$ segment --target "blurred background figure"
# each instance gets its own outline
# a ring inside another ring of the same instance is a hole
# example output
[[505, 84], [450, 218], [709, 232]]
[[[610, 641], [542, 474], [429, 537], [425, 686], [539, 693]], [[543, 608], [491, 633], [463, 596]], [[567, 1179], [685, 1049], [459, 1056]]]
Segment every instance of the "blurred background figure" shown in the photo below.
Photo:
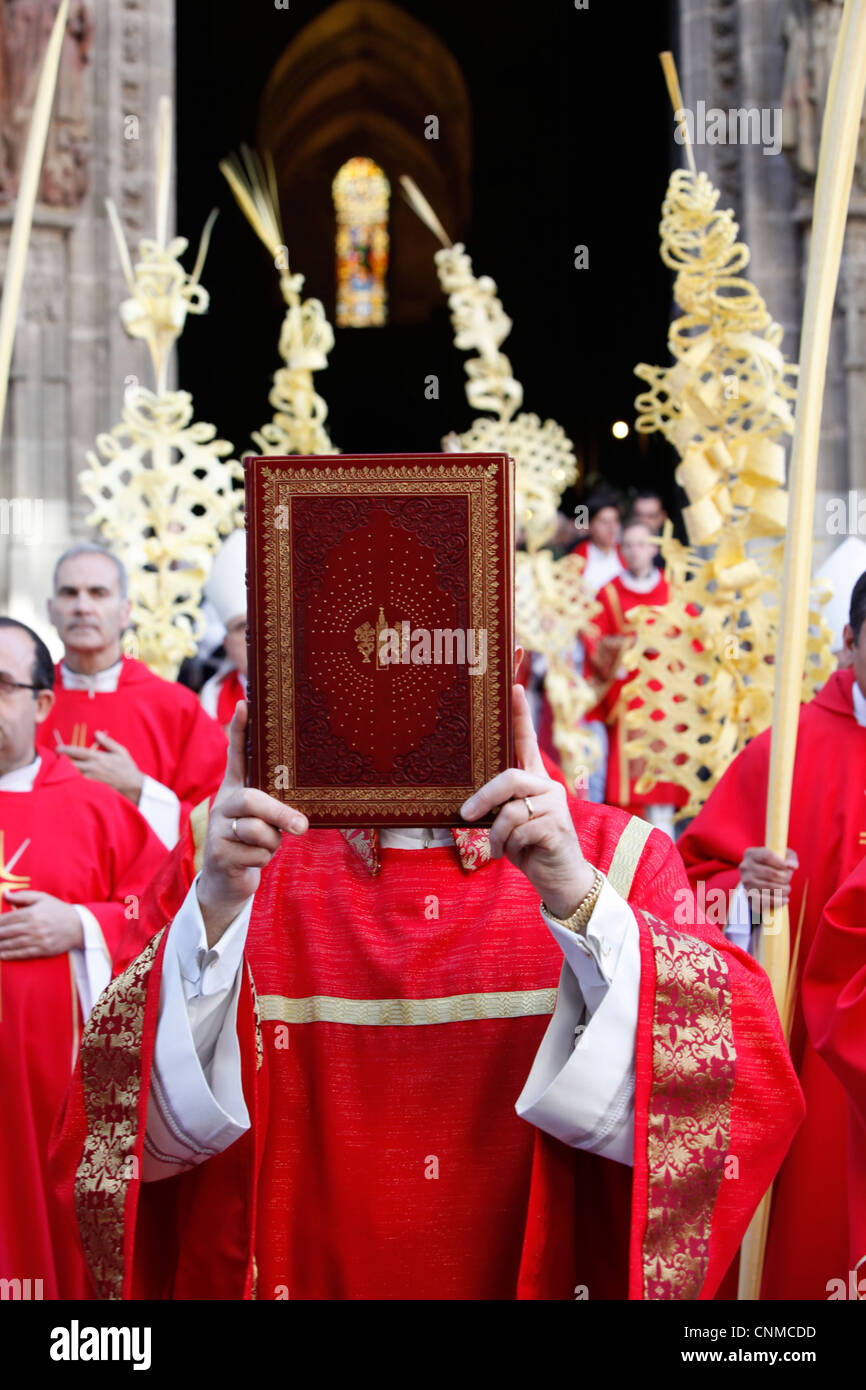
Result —
[[574, 550], [585, 560], [584, 584], [593, 596], [607, 583], [623, 571], [624, 565], [618, 548], [621, 530], [621, 516], [618, 500], [611, 491], [599, 490], [588, 497], [585, 504], [587, 516], [587, 532], [585, 538], [578, 543]]
[[836, 658], [839, 670], [849, 669], [853, 664], [852, 646], [844, 641], [845, 628], [849, 621], [849, 611], [851, 595], [858, 578], [866, 569], [866, 543], [859, 536], [848, 536], [832, 553], [816, 571], [816, 580], [825, 581], [832, 586], [832, 595], [822, 609], [822, 616], [832, 633], [831, 648]]
[[621, 550], [626, 569], [602, 589], [597, 597], [603, 609], [594, 621], [600, 636], [588, 644], [586, 675], [598, 688], [601, 697], [592, 715], [604, 721], [611, 737], [604, 799], [648, 820], [674, 838], [674, 809], [686, 801], [685, 791], [672, 783], [656, 783], [647, 793], [637, 793], [636, 784], [644, 768], [640, 762], [629, 759], [625, 714], [627, 709], [640, 707], [641, 701], [628, 698], [629, 671], [622, 664], [622, 654], [634, 639], [628, 617], [630, 610], [645, 605], [654, 607], [666, 604], [670, 598], [668, 581], [654, 565], [657, 547], [647, 525], [632, 521], [622, 531]]
[[[608, 489], [601, 489], [589, 495], [585, 504], [587, 516], [587, 535], [575, 548], [575, 552], [584, 558], [583, 579], [587, 589], [593, 596], [625, 569], [618, 546], [621, 530], [621, 514], [616, 496]], [[590, 801], [600, 803], [605, 800], [609, 746], [608, 730], [603, 718], [591, 712], [585, 723], [595, 734], [601, 753], [598, 764], [588, 777], [587, 794]], [[586, 654], [583, 643], [578, 640], [575, 661], [579, 668], [585, 664]]]
[[[665, 521], [669, 518], [661, 494], [652, 489], [645, 488], [638, 491], [632, 503], [630, 518], [631, 522], [644, 524], [652, 535], [661, 536]], [[660, 570], [664, 570], [664, 560], [660, 550], [656, 548], [653, 564]]]
[[632, 504], [630, 520], [636, 523], [640, 522], [646, 525], [651, 534], [660, 535], [664, 524], [668, 517], [661, 495], [652, 489], [641, 489], [637, 493]]
[[239, 700], [245, 698], [247, 686], [246, 532], [239, 529], [230, 534], [215, 558], [209, 578], [204, 588], [205, 597], [213, 608], [224, 628], [222, 647], [224, 656], [216, 672], [205, 682], [200, 695], [202, 707], [226, 730]]

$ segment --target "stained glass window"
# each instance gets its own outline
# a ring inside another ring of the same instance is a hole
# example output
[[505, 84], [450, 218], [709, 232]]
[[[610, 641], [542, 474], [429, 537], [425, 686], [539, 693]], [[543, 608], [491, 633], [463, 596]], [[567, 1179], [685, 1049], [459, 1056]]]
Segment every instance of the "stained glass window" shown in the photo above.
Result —
[[337, 262], [337, 291], [336, 322], [339, 327], [383, 326], [386, 321], [386, 278], [389, 250], [388, 219], [390, 187], [383, 170], [368, 157], [355, 157], [346, 162], [337, 173], [332, 188], [337, 220], [336, 250]]

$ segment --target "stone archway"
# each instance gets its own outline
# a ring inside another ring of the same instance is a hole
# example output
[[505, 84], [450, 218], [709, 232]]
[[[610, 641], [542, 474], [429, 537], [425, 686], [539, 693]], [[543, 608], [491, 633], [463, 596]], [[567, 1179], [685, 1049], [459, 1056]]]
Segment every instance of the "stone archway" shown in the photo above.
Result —
[[332, 177], [348, 158], [366, 154], [384, 169], [391, 183], [389, 321], [398, 325], [422, 322], [443, 302], [433, 263], [434, 242], [399, 194], [398, 175], [409, 174], [426, 194], [455, 241], [466, 235], [471, 199], [471, 108], [465, 79], [452, 53], [433, 32], [401, 8], [382, 0], [339, 0], [302, 29], [278, 59], [265, 86], [260, 104], [257, 137], [258, 148], [270, 151], [274, 158], [291, 266], [306, 276], [307, 291], [323, 298], [330, 316], [335, 304], [335, 219], [331, 196]]

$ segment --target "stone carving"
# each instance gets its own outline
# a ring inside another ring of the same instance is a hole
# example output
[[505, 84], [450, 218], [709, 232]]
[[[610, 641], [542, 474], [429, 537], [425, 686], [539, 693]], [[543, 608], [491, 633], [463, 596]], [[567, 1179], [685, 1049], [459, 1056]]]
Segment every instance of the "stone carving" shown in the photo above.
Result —
[[[791, 156], [801, 177], [813, 181], [817, 170], [821, 129], [832, 63], [843, 10], [842, 0], [786, 0], [783, 16], [782, 31], [787, 50], [782, 93], [783, 117], [783, 146]], [[866, 192], [866, 122], [862, 122], [855, 176], [855, 189]]]
[[[148, 47], [148, 23], [142, 0], [122, 0], [123, 19], [120, 28], [120, 86], [123, 117], [140, 122], [148, 108], [150, 92], [146, 62]], [[143, 143], [136, 128], [124, 132], [119, 210], [122, 223], [129, 239], [136, 242], [143, 235], [148, 205], [148, 185], [142, 150]]]
[[[718, 84], [717, 105], [724, 109], [739, 106], [740, 68], [739, 55], [740, 38], [737, 0], [716, 0], [711, 10], [710, 23], [712, 47], [713, 74]], [[738, 206], [742, 206], [742, 149], [735, 144], [719, 145], [714, 150], [714, 161], [719, 188], [724, 202]]]
[[[6, 0], [0, 6], [0, 203], [15, 200], [34, 100], [44, 54], [58, 6], [58, 0]], [[84, 79], [93, 27], [85, 4], [73, 1], [64, 38], [53, 114], [47, 141], [38, 201], [53, 207], [74, 208], [81, 202], [87, 191], [88, 128]]]

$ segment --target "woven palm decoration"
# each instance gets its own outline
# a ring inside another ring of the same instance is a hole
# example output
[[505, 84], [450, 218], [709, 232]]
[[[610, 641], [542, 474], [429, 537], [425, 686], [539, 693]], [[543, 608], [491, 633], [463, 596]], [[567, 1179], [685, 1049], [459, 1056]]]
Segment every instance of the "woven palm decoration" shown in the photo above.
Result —
[[[664, 201], [660, 229], [662, 262], [676, 273], [674, 296], [681, 313], [671, 324], [668, 341], [674, 364], [664, 368], [641, 363], [634, 370], [649, 386], [636, 399], [638, 432], [662, 432], [681, 456], [675, 476], [690, 500], [683, 513], [690, 545], [684, 547], [668, 533], [662, 540], [672, 598], [662, 611], [642, 608], [629, 615], [638, 639], [622, 659], [636, 674], [630, 689], [644, 704], [626, 713], [630, 755], [646, 761], [637, 789], [646, 793], [656, 781], [674, 781], [688, 790], [689, 800], [681, 815], [694, 816], [735, 754], [771, 721], [782, 557], [787, 511], [785, 444], [792, 434], [796, 368], [781, 353], [782, 327], [774, 322], [756, 287], [744, 275], [750, 256], [731, 211], [718, 210], [719, 192], [704, 173], [680, 169], [672, 174]], [[829, 631], [814, 608], [802, 697], [809, 698], [833, 668]]]
[[266, 155], [264, 160], [244, 146], [240, 156], [221, 161], [220, 168], [249, 223], [273, 258], [286, 308], [279, 340], [279, 352], [284, 365], [275, 372], [269, 400], [275, 411], [273, 418], [252, 435], [258, 453], [263, 455], [310, 454], [338, 454], [326, 430], [327, 404], [314, 387], [314, 373], [327, 367], [327, 358], [334, 344], [334, 333], [319, 299], [301, 299], [305, 276], [290, 272], [280, 213], [277, 184], [272, 160]]
[[573, 653], [578, 634], [588, 631], [599, 606], [582, 584], [582, 558], [570, 554], [557, 561], [548, 547], [557, 523], [557, 510], [563, 491], [577, 480], [578, 468], [572, 443], [558, 422], [520, 411], [524, 391], [501, 347], [512, 327], [491, 277], [474, 275], [471, 259], [462, 244], [452, 244], [429, 204], [412, 181], [404, 176], [400, 181], [411, 206], [441, 243], [435, 259], [441, 285], [448, 297], [457, 348], [476, 354], [466, 361], [466, 395], [472, 409], [485, 412], [455, 439], [462, 451], [500, 451], [514, 457], [516, 470], [516, 517], [523, 548], [518, 550], [516, 565], [516, 625], [519, 644], [546, 657], [545, 690], [553, 713], [554, 741], [571, 784], [584, 786], [589, 769], [599, 757], [595, 738], [581, 723], [597, 697], [574, 664]]
[[168, 238], [172, 106], [166, 97], [160, 102], [157, 168], [157, 226], [155, 238], [141, 240], [137, 263], [132, 262], [114, 204], [107, 204], [129, 293], [119, 310], [126, 333], [147, 344], [153, 367], [155, 390], [132, 384], [126, 390], [121, 422], [97, 438], [95, 450], [87, 451], [88, 468], [79, 475], [79, 485], [94, 507], [86, 520], [98, 529], [106, 545], [122, 560], [129, 574], [133, 629], [126, 642], [127, 649], [165, 678], [174, 678], [184, 657], [194, 655], [203, 626], [200, 609], [202, 589], [221, 538], [242, 522], [241, 468], [228, 442], [217, 438], [214, 425], [194, 421], [191, 394], [166, 388], [170, 355], [189, 314], [204, 314], [210, 300], [200, 281], [215, 213], [206, 224], [193, 270], [188, 273], [179, 260], [189, 245], [183, 237]]

